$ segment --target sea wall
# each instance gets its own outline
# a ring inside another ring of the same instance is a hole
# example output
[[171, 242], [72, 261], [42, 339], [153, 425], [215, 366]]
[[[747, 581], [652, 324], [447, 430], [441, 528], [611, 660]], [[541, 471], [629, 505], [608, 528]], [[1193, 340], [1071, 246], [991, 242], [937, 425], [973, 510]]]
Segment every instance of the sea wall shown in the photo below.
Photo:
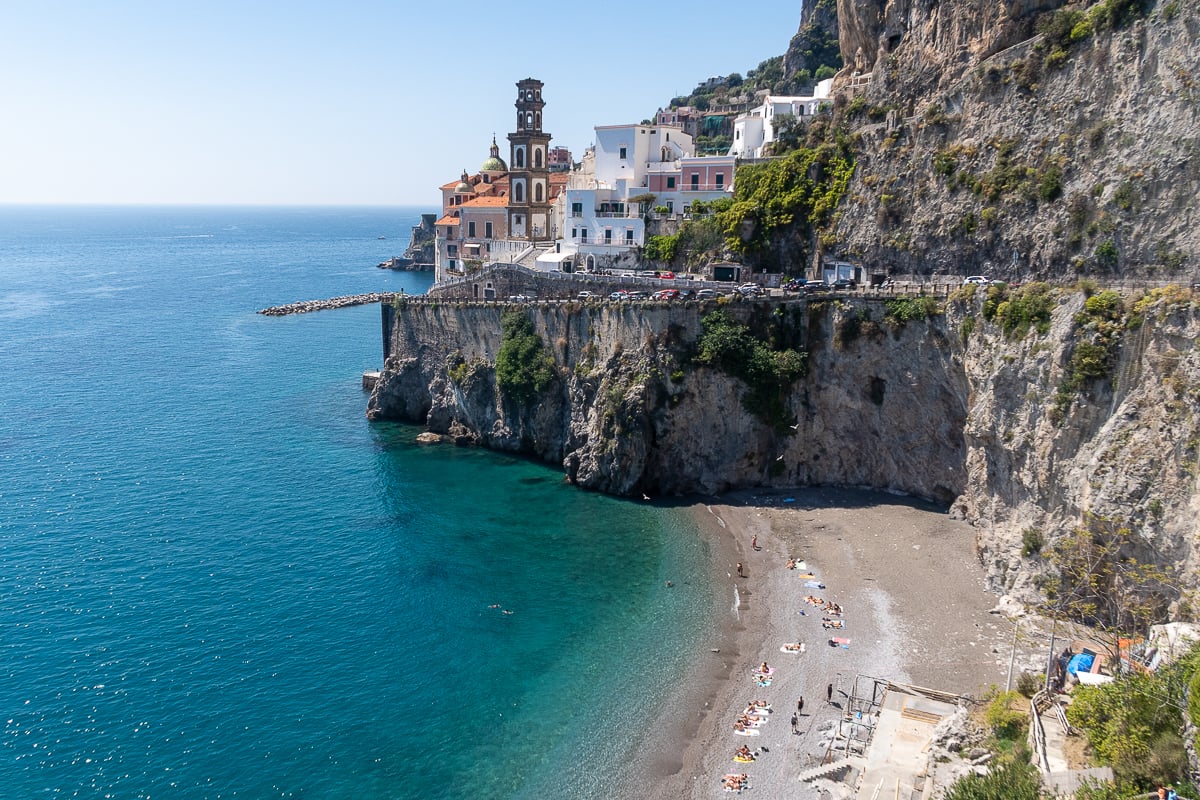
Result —
[[[506, 304], [422, 303], [383, 307], [388, 348], [384, 371], [367, 409], [370, 418], [414, 421], [457, 441], [526, 454], [560, 465], [569, 479], [582, 487], [621, 495], [707, 493], [754, 486], [845, 485], [908, 493], [941, 502], [977, 526], [977, 546], [995, 588], [1032, 596], [1047, 565], [1037, 553], [1024, 553], [1023, 534], [1033, 528], [1050, 544], [1089, 517], [1118, 518], [1141, 532], [1146, 558], [1168, 564], [1195, 583], [1198, 447], [1196, 401], [1200, 394], [1199, 319], [1186, 289], [1184, 301], [1149, 303], [1116, 342], [1109, 375], [1089, 381], [1065, 405], [1061, 389], [1079, 342], [1089, 334], [1079, 327], [1084, 295], [1059, 290], [1046, 330], [1016, 337], [986, 319], [983, 296], [957, 296], [929, 318], [897, 322], [885, 301], [863, 298], [688, 304], [542, 303], [514, 307], [528, 315], [555, 363], [558, 378], [531, 404], [516, 403], [499, 392], [494, 374]], [[746, 384], [694, 359], [704, 317], [719, 307], [763, 337], [780, 337], [808, 353], [808, 372], [786, 392], [784, 420], [765, 421], [746, 409]]]

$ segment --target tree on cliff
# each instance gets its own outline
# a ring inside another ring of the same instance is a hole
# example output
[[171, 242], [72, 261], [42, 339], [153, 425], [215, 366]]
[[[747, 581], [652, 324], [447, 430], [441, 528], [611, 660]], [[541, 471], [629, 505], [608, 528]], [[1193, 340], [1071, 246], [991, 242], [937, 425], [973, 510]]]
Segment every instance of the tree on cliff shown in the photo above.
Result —
[[504, 313], [501, 319], [502, 341], [496, 360], [496, 376], [497, 384], [503, 394], [519, 403], [528, 403], [549, 386], [555, 378], [554, 363], [551, 355], [547, 352], [530, 319], [524, 311], [512, 310]]

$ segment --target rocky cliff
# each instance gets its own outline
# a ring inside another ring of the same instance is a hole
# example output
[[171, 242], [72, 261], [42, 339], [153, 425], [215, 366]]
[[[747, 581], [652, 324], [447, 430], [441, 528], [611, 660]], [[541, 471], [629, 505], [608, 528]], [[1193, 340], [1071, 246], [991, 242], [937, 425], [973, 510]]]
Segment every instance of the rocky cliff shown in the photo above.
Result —
[[808, 372], [785, 392], [783, 415], [771, 420], [747, 410], [747, 386], [738, 378], [694, 360], [705, 317], [717, 305], [542, 304], [524, 309], [554, 360], [556, 379], [533, 403], [517, 403], [500, 392], [495, 378], [502, 312], [496, 305], [417, 303], [383, 310], [392, 331], [385, 369], [368, 407], [370, 418], [411, 420], [463, 442], [528, 454], [562, 466], [568, 478], [583, 487], [619, 494], [710, 493], [739, 487], [820, 484], [863, 486], [918, 495], [947, 504], [978, 527], [978, 549], [996, 588], [1032, 596], [1048, 568], [1026, 537], [1034, 530], [1047, 547], [1089, 519], [1114, 519], [1138, 531], [1139, 557], [1169, 566], [1195, 584], [1200, 375], [1200, 315], [1189, 290], [1172, 290], [1095, 315], [1075, 290], [1047, 293], [1045, 317], [1034, 326], [1009, 323], [1023, 299], [997, 311], [1001, 298], [963, 292], [928, 317], [912, 315], [912, 302], [848, 299], [818, 303], [730, 303], [723, 310], [761, 337], [783, 335], [808, 351]]
[[837, 112], [856, 142], [858, 168], [834, 229], [822, 239], [828, 251], [905, 272], [993, 273], [1014, 279], [1079, 274], [1174, 277], [1190, 275], [1200, 266], [1200, 233], [1194, 200], [1200, 188], [1200, 8], [1182, 0], [1029, 0], [929, 2], [925, 0], [838, 0], [838, 27], [845, 68], [839, 76]]

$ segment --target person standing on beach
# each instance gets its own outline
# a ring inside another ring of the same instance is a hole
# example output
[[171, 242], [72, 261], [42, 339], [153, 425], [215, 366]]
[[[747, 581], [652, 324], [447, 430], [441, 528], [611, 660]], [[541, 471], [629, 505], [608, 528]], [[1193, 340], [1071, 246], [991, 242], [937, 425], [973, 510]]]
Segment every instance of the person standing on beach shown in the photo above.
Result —
[[798, 734], [798, 716], [794, 713], [791, 717], [791, 725], [793, 734]]
[[757, 551], [759, 549], [757, 543], [757, 536], [755, 533], [752, 537], [751, 545], [752, 549]]
[[797, 706], [797, 714], [799, 715], [803, 713], [804, 702], [804, 698], [802, 696], [798, 699]]
[[742, 563], [738, 562], [736, 566], [737, 575], [740, 577], [744, 577], [744, 569]]
[[832, 698], [834, 687], [832, 683], [829, 683], [827, 687], [827, 702], [830, 703], [832, 702]]

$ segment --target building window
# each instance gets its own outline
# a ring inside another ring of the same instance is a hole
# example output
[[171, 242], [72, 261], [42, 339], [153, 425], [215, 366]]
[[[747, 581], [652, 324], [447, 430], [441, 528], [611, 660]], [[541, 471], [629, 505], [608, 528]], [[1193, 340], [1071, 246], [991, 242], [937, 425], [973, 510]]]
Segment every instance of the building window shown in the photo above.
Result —
[[456, 256], [457, 252], [457, 245], [448, 245], [447, 248], [448, 255], [452, 256]]
[[627, 158], [627, 148], [623, 146], [619, 150], [619, 158], [623, 160]]
[[491, 239], [493, 236], [493, 223], [489, 221], [485, 223], [485, 238]]
[[625, 244], [633, 244], [633, 230], [630, 228], [625, 228]]
[[717, 173], [715, 176], [716, 188], [719, 189], [723, 188], [724, 178], [724, 173]]
[[580, 229], [580, 242], [586, 244], [588, 241], [588, 229]]
[[543, 202], [543, 186], [540, 181], [534, 184], [535, 192], [535, 202], [539, 203]]
[[476, 236], [476, 232], [475, 221], [468, 221], [468, 238], [473, 238]]
[[454, 259], [450, 259], [448, 263], [448, 265], [449, 269], [454, 270], [456, 266], [456, 263]]
[[513, 197], [515, 202], [520, 203], [524, 202], [524, 186], [522, 182], [518, 182], [513, 184]]
[[698, 173], [694, 173], [690, 176], [691, 178], [691, 187], [692, 191], [697, 191], [699, 188], [699, 177]]
[[606, 228], [604, 232], [604, 238], [605, 244], [612, 244], [612, 228]]
[[526, 112], [526, 128], [533, 128], [533, 116], [532, 112]]
[[572, 217], [577, 218], [582, 217], [582, 202], [573, 202], [571, 207]]
[[676, 178], [673, 176], [668, 176], [666, 180], [667, 190], [676, 189]]
[[571, 238], [574, 239], [578, 238], [578, 231], [576, 228], [572, 228], [571, 231]]
[[524, 147], [517, 147], [514, 151], [514, 166], [519, 167], [524, 167], [525, 162], [524, 153]]
[[542, 152], [540, 148], [535, 148], [534, 153], [534, 167], [538, 168], [542, 167]]

